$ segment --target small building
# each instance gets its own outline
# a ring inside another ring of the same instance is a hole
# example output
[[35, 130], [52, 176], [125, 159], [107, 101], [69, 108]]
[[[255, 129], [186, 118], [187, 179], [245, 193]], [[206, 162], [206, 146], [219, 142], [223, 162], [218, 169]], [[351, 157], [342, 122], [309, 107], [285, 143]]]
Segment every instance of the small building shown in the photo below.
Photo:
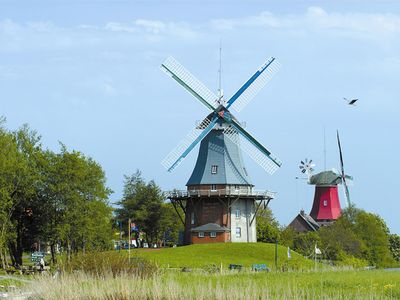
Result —
[[216, 242], [222, 243], [230, 241], [230, 229], [226, 227], [219, 225], [215, 223], [209, 223], [204, 225], [192, 228], [191, 231], [191, 244], [211, 243]]
[[293, 220], [289, 225], [289, 227], [293, 228], [295, 231], [300, 233], [312, 231], [317, 231], [320, 227], [320, 225], [309, 215], [304, 212], [304, 210], [301, 210], [300, 212]]

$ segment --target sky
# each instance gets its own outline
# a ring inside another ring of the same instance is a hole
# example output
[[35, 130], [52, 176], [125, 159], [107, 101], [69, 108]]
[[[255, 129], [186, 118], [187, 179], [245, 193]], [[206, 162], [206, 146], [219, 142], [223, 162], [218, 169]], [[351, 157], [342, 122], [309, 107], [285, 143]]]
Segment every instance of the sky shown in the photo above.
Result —
[[[400, 104], [398, 100], [400, 93], [400, 1], [185, 1], [181, 0], [169, 1], [76, 0], [42, 1], [0, 0], [0, 115], [6, 117], [8, 129], [13, 130], [27, 123], [41, 135], [43, 146], [57, 152], [62, 141], [70, 150], [78, 150], [98, 161], [106, 172], [108, 186], [114, 191], [109, 200], [115, 202], [121, 198], [124, 178], [139, 169], [147, 181], [153, 179], [163, 190], [184, 189], [196, 161], [197, 146], [173, 173], [167, 173], [160, 162], [208, 112], [199, 102], [160, 70], [161, 62], [172, 55], [215, 93], [218, 87], [219, 46], [222, 42], [222, 85], [226, 98], [230, 97], [264, 61], [273, 56], [281, 63], [281, 69], [258, 95], [236, 116], [257, 139], [283, 161], [282, 167], [271, 176], [246, 156], [245, 162], [256, 189], [276, 191], [278, 196], [269, 204], [275, 216], [282, 225], [289, 224], [301, 209], [309, 212], [312, 206], [314, 187], [307, 184], [299, 170], [299, 162], [307, 157], [316, 163], [316, 172], [340, 167], [335, 130], [340, 132], [346, 173], [354, 177], [354, 185], [350, 187], [351, 200], [356, 206], [384, 217], [392, 233], [400, 233], [399, 197], [397, 193], [400, 140]], [[356, 107], [347, 106], [342, 97], [360, 99]], [[341, 204], [345, 207], [344, 194], [340, 186]]]

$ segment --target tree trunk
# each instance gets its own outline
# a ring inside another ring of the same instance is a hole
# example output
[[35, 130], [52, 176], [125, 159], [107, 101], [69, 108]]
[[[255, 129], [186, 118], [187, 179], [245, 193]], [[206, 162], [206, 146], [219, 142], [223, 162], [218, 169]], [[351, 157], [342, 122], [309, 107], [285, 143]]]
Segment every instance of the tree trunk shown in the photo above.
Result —
[[7, 269], [6, 268], [6, 257], [4, 249], [2, 249], [4, 248], [0, 249], [1, 262], [3, 270]]
[[84, 255], [86, 251], [86, 242], [84, 236], [82, 239], [83, 240], [82, 247], [82, 251]]
[[71, 243], [68, 239], [67, 241], [67, 260], [70, 261], [71, 259]]
[[50, 247], [51, 251], [51, 255], [52, 263], [55, 264], [57, 262], [55, 250], [55, 243], [53, 243], [55, 242], [51, 243]]
[[15, 243], [11, 242], [9, 242], [8, 245], [11, 261], [13, 266], [16, 266], [17, 264], [15, 258], [15, 251], [16, 251], [15, 247]]
[[18, 219], [17, 232], [17, 236], [16, 251], [16, 255], [15, 259], [17, 263], [17, 264], [21, 266], [23, 264], [22, 260], [23, 252], [23, 244], [22, 246], [23, 240], [23, 223], [21, 219], [19, 221]]

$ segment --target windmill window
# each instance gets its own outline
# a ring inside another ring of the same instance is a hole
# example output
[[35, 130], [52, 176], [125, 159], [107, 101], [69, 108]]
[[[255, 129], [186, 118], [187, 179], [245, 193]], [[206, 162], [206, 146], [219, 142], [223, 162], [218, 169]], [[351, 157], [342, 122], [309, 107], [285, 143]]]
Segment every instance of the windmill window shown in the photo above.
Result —
[[234, 185], [234, 189], [237, 190], [241, 189], [240, 188], [240, 186], [238, 185]]
[[212, 165], [211, 168], [211, 174], [217, 174], [218, 170], [218, 166], [216, 165]]
[[204, 236], [204, 232], [198, 232], [198, 237], [200, 238], [204, 238], [205, 234]]
[[324, 207], [328, 206], [328, 200], [323, 200], [323, 205]]
[[217, 188], [216, 184], [212, 184], [211, 186], [211, 190], [216, 191], [217, 189]]
[[195, 216], [193, 211], [191, 214], [191, 224], [194, 225], [195, 221]]
[[236, 238], [240, 238], [241, 236], [241, 227], [236, 227]]
[[210, 232], [210, 237], [212, 238], [216, 238], [216, 232]]
[[236, 212], [236, 219], [239, 219], [241, 215], [240, 209], [237, 209]]

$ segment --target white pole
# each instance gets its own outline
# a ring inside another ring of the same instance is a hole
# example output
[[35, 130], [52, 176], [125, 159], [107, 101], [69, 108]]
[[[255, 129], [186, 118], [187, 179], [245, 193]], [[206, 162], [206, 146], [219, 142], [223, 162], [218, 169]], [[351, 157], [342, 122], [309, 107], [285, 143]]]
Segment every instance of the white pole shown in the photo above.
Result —
[[129, 238], [128, 245], [128, 260], [130, 264], [130, 250], [131, 236], [130, 232], [131, 232], [130, 228], [131, 224], [131, 220], [129, 217], [128, 222], [128, 240]]
[[317, 244], [315, 244], [314, 253], [314, 262], [315, 266], [314, 267], [316, 271], [316, 257], [317, 253], [316, 255]]

